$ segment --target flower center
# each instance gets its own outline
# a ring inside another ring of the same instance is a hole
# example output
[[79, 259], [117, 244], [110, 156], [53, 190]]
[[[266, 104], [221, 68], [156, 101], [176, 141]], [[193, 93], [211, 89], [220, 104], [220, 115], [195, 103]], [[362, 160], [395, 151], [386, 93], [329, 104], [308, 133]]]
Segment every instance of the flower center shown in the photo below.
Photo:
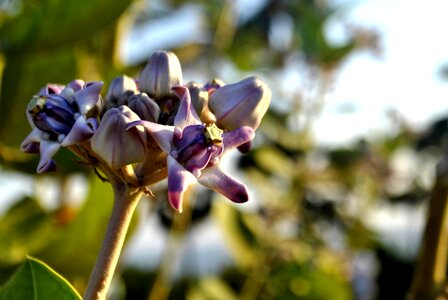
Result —
[[63, 97], [59, 95], [51, 95], [47, 96], [37, 95], [32, 98], [27, 107], [28, 112], [32, 117], [34, 125], [38, 128], [56, 137], [62, 134], [66, 134], [69, 132], [75, 121], [74, 115], [75, 113], [74, 107]]
[[181, 135], [177, 136], [175, 134], [173, 142], [176, 149], [176, 160], [180, 163], [188, 170], [198, 177], [200, 173], [200, 171], [210, 165], [215, 165], [219, 162], [219, 158], [223, 152], [223, 136], [222, 138], [223, 131], [214, 124], [202, 125], [191, 125], [184, 128]]
[[211, 123], [213, 124], [207, 124], [204, 129], [204, 133], [203, 133], [207, 143], [211, 143], [215, 145], [221, 145], [223, 140], [222, 138], [223, 130], [217, 127], [215, 123]]
[[46, 101], [46, 97], [44, 96], [34, 96], [30, 101], [27, 107], [28, 110], [30, 114], [34, 116], [43, 110]]

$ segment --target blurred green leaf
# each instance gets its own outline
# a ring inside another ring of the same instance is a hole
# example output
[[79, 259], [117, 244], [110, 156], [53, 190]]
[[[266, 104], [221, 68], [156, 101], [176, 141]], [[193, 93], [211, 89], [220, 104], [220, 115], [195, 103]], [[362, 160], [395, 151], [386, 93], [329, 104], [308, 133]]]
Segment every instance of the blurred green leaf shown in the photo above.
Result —
[[352, 299], [351, 291], [349, 282], [341, 274], [335, 273], [329, 271], [311, 264], [300, 264], [284, 263], [271, 272], [267, 282], [266, 289], [270, 295], [269, 299], [280, 299], [284, 300], [291, 299], [324, 300], [330, 299], [335, 300], [347, 300]]
[[224, 230], [226, 239], [230, 246], [232, 253], [238, 264], [245, 266], [250, 266], [256, 264], [260, 253], [258, 248], [255, 243], [256, 239], [253, 232], [246, 226], [241, 218], [241, 213], [236, 210], [224, 202], [217, 202], [213, 213]]
[[[60, 231], [58, 236], [53, 243], [49, 244], [44, 251], [40, 252], [40, 257], [53, 266], [64, 273], [69, 278], [81, 276], [86, 278], [90, 273], [98, 254], [110, 217], [114, 200], [112, 188], [109, 183], [103, 182], [95, 176], [91, 176], [89, 184], [89, 194], [81, 210], [68, 227]], [[128, 238], [135, 228], [137, 223], [138, 215], [134, 214], [127, 236]], [[67, 262], [76, 261], [75, 265]]]
[[197, 285], [188, 292], [186, 299], [191, 300], [199, 300], [222, 299], [228, 299], [226, 300], [238, 299], [237, 294], [231, 289], [226, 282], [219, 278], [213, 277], [205, 278], [199, 281]]
[[42, 0], [38, 1], [24, 1], [21, 13], [16, 17], [4, 23], [0, 31], [0, 37], [3, 52], [16, 54], [23, 53], [32, 53], [37, 51], [60, 47], [61, 45], [70, 44], [77, 40], [86, 38], [110, 24], [116, 21], [131, 2], [131, 0], [110, 1], [106, 0], [91, 0], [87, 1], [71, 0], [60, 1], [58, 0]]
[[[0, 107], [0, 137], [4, 144], [18, 146], [30, 130], [25, 117], [25, 109], [29, 99], [47, 83], [51, 82], [64, 84], [74, 79], [80, 68], [77, 55], [75, 53], [76, 46], [82, 43], [88, 44], [89, 40], [95, 39], [95, 34], [104, 29], [115, 30], [112, 26], [131, 2], [131, 0], [110, 1], [104, 0], [83, 1], [73, 0], [60, 1], [56, 0], [41, 0], [39, 1], [24, 1], [23, 6], [19, 14], [3, 23], [0, 29], [0, 48], [4, 55], [4, 71], [2, 77], [2, 87]], [[99, 42], [112, 42], [103, 48], [112, 51], [115, 42], [102, 40]], [[94, 78], [84, 78], [89, 81]]]
[[344, 169], [352, 167], [356, 164], [359, 163], [362, 158], [363, 153], [362, 153], [357, 149], [340, 148], [338, 149], [329, 150], [327, 154], [329, 159], [333, 166], [337, 169]]
[[256, 163], [257, 163], [258, 167], [265, 171], [269, 174], [275, 174], [282, 177], [287, 178], [292, 178], [296, 171], [292, 163], [292, 160], [277, 149], [272, 147], [260, 147], [254, 150], [253, 149], [254, 159]]
[[54, 232], [51, 220], [45, 212], [35, 200], [27, 197], [15, 204], [0, 220], [0, 265], [9, 265], [18, 263], [24, 259], [27, 254], [35, 253], [42, 249], [52, 239]]
[[[69, 225], [66, 229], [61, 230], [56, 240], [48, 246], [41, 256], [44, 260], [53, 266], [69, 275], [85, 275], [89, 273], [94, 263], [101, 244], [110, 215], [113, 203], [113, 194], [112, 189], [108, 183], [103, 183], [97, 178], [92, 176], [89, 187], [89, 194], [81, 210], [73, 221]], [[76, 264], [67, 264], [67, 261], [76, 261]]]
[[0, 291], [0, 300], [21, 300], [25, 299], [36, 300], [38, 299], [43, 300], [47, 299], [50, 300], [59, 299], [63, 300], [76, 299], [82, 299], [76, 291], [66, 280], [44, 263], [34, 258], [29, 257], [5, 286]]
[[335, 11], [336, 10], [325, 5], [318, 1], [297, 1], [293, 4], [294, 10], [298, 16], [293, 19], [297, 28], [297, 37], [298, 47], [305, 55], [305, 56], [310, 63], [315, 64], [325, 69], [335, 67], [355, 49], [356, 45], [354, 41], [350, 41], [343, 45], [335, 46], [330, 44], [325, 35], [325, 25]]

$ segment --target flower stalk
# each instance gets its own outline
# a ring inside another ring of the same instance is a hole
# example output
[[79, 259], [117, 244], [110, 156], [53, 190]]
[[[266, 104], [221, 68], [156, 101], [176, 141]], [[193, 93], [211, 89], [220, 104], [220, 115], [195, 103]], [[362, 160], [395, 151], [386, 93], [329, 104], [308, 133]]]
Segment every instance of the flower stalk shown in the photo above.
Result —
[[143, 193], [141, 189], [130, 187], [124, 183], [116, 181], [111, 183], [114, 191], [114, 204], [111, 216], [102, 245], [94, 267], [90, 277], [89, 282], [84, 294], [83, 299], [88, 300], [100, 300], [105, 299], [115, 271], [133, 213]]

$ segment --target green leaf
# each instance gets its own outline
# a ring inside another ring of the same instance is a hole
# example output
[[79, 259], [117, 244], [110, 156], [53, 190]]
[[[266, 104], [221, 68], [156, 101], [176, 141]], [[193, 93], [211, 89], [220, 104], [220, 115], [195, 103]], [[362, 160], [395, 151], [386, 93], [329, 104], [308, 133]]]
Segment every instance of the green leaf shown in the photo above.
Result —
[[[110, 184], [101, 182], [98, 178], [92, 176], [89, 185], [89, 194], [83, 206], [77, 216], [69, 225], [66, 229], [62, 230], [59, 235], [39, 256], [65, 274], [69, 279], [72, 276], [81, 276], [88, 275], [94, 263], [104, 235], [110, 216], [113, 204], [113, 193]], [[66, 263], [76, 261], [75, 265]]]
[[34, 1], [24, 1], [22, 10], [20, 14], [4, 23], [0, 29], [0, 36], [2, 51], [9, 53], [31, 53], [45, 49], [55, 48], [84, 39], [115, 22], [131, 2], [130, 0], [117, 1], [99, 0], [91, 0], [87, 1], [71, 0], [62, 1], [54, 0], [41, 0], [39, 4]]
[[42, 300], [49, 299], [59, 299], [63, 300], [74, 299], [82, 299], [76, 291], [62, 276], [57, 273], [44, 263], [34, 258], [29, 257], [13, 276], [10, 280], [0, 291], [0, 300], [8, 300], [37, 299]]
[[53, 236], [53, 227], [50, 219], [46, 213], [34, 199], [28, 198], [24, 198], [9, 209], [9, 210], [0, 220], [0, 266], [11, 265], [21, 263], [27, 254], [39, 252], [46, 245]]
[[260, 258], [260, 253], [256, 243], [255, 236], [244, 223], [241, 218], [241, 214], [234, 208], [222, 201], [217, 201], [214, 207], [213, 213], [217, 220], [220, 227], [225, 228], [224, 232], [226, 241], [238, 265], [243, 266], [252, 266], [256, 265]]
[[189, 300], [193, 299], [196, 300], [219, 299], [227, 299], [231, 300], [234, 299], [238, 299], [238, 298], [235, 292], [226, 282], [219, 278], [213, 277], [206, 277], [198, 282], [198, 284], [188, 291], [187, 298]]
[[[91, 176], [89, 184], [89, 194], [81, 210], [73, 221], [69, 225], [66, 229], [60, 231], [58, 237], [43, 251], [38, 255], [45, 261], [65, 274], [68, 279], [82, 277], [87, 278], [96, 259], [106, 231], [106, 228], [110, 218], [114, 199], [112, 188], [110, 184], [102, 181], [95, 176]], [[127, 237], [129, 237], [136, 226], [137, 222], [137, 214], [135, 214], [132, 219], [131, 225], [128, 232]]]

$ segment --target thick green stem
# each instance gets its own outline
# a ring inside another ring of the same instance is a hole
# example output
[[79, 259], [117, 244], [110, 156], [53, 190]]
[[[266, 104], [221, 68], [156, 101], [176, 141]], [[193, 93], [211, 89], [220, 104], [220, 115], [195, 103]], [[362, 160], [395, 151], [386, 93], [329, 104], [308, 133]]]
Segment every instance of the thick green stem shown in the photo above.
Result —
[[447, 178], [448, 164], [448, 160], [446, 156], [438, 166], [436, 181], [434, 185], [428, 207], [427, 221], [425, 230], [423, 236], [420, 255], [416, 264], [412, 286], [407, 298], [409, 300], [425, 300], [434, 299], [437, 292], [437, 287], [441, 286], [445, 280], [446, 276], [447, 254], [448, 247], [447, 240], [447, 208], [448, 186]]
[[83, 299], [88, 300], [105, 299], [113, 276], [115, 271], [129, 225], [134, 211], [142, 195], [142, 191], [138, 189], [129, 187], [123, 183], [111, 182], [114, 189], [114, 204], [111, 217], [107, 229], [96, 263], [90, 277], [88, 285], [85, 291]]

